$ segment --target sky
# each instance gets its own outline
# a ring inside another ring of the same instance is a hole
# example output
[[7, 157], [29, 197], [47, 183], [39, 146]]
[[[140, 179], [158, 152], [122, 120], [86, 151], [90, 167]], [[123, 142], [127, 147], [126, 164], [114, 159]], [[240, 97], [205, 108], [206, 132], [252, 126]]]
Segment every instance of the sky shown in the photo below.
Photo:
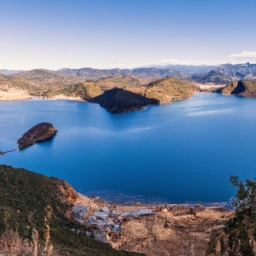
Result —
[[0, 49], [0, 69], [19, 69], [26, 70], [40, 68], [55, 70], [63, 68], [80, 68], [84, 67], [101, 68], [131, 68], [145, 66], [174, 64], [197, 65], [204, 64], [208, 65], [226, 63], [242, 63], [247, 62], [256, 63], [256, 0], [250, 0], [21, 0], [0, 0], [0, 22], [1, 26]]

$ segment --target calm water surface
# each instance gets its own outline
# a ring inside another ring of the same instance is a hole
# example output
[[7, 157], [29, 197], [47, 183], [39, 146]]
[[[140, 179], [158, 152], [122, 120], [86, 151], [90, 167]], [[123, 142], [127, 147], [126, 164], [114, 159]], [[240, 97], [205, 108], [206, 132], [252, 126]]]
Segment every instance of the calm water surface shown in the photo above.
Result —
[[73, 185], [77, 191], [90, 195], [95, 194], [111, 200], [159, 201], [173, 203], [227, 201], [235, 192], [229, 181], [229, 175], [239, 175], [242, 179], [256, 177], [256, 99], [252, 99], [216, 94], [197, 93], [191, 99], [167, 105], [150, 107], [144, 110], [123, 114], [111, 114], [96, 104], [82, 102], [39, 100], [0, 103], [0, 149], [4, 151], [16, 148], [16, 141], [25, 132], [37, 123], [45, 121], [50, 122], [60, 131], [52, 140], [40, 143], [21, 151], [16, 151], [0, 157], [0, 163], [28, 169], [39, 173], [64, 179]]

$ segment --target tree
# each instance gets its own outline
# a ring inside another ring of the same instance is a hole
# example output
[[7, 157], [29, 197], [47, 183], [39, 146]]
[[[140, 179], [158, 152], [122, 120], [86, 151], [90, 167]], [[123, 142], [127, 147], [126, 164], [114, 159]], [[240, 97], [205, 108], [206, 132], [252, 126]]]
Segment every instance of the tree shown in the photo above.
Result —
[[[236, 198], [232, 199], [232, 204], [235, 209], [235, 213], [234, 217], [228, 220], [225, 224], [225, 228], [222, 232], [214, 233], [212, 234], [207, 251], [207, 255], [218, 255], [241, 256], [255, 256], [254, 248], [256, 236], [256, 179], [250, 180], [242, 181], [236, 176], [231, 176], [230, 180], [233, 185], [237, 187], [237, 191]], [[219, 244], [220, 249], [217, 252], [217, 244]]]

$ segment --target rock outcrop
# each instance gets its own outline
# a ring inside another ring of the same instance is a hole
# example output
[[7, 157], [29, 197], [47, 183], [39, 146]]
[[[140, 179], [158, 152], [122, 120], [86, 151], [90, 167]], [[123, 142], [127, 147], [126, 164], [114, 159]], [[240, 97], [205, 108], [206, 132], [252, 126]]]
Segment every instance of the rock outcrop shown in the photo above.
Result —
[[54, 136], [55, 136], [58, 131], [58, 130], [55, 129], [51, 123], [44, 122], [36, 125], [29, 130], [25, 133], [24, 133], [22, 137], [17, 141], [19, 149], [23, 149], [32, 145], [37, 142], [46, 140], [50, 139]]
[[109, 112], [114, 113], [118, 113], [127, 112], [135, 110], [139, 110], [149, 105], [154, 105], [159, 104], [158, 100], [152, 98], [148, 98], [139, 94], [138, 94], [118, 88], [113, 88], [115, 89], [108, 90], [103, 93], [103, 94], [96, 97], [92, 99], [92, 102], [99, 103], [102, 107], [106, 108]]
[[229, 210], [217, 207], [204, 207], [200, 205], [196, 205], [193, 207], [182, 205], [141, 205], [131, 206], [109, 205], [98, 200], [85, 198], [83, 195], [79, 195], [73, 209], [73, 216], [80, 222], [88, 227], [92, 227], [91, 231], [86, 234], [90, 237], [94, 237], [97, 240], [110, 243], [113, 248], [143, 253], [149, 256], [181, 256], [190, 256], [205, 255], [206, 251], [212, 232], [218, 230], [222, 230], [224, 221], [230, 218], [234, 213]]

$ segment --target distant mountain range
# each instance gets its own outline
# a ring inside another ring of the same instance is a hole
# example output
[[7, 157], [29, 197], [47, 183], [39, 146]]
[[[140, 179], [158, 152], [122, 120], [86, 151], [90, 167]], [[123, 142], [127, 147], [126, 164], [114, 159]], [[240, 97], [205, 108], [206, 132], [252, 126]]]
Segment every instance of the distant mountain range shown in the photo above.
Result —
[[89, 68], [74, 69], [70, 69], [66, 68], [67, 69], [63, 69], [56, 71], [59, 75], [60, 74], [75, 76], [82, 77], [86, 79], [93, 79], [109, 77], [113, 76], [128, 75], [132, 76], [136, 78], [161, 78], [169, 76], [174, 76], [178, 78], [183, 78], [187, 77], [187, 74], [177, 70], [168, 69], [148, 68], [140, 68], [129, 70], [131, 69], [100, 69], [102, 70]]
[[256, 64], [251, 64], [248, 62], [244, 64], [234, 64], [236, 65], [228, 64], [221, 65], [216, 69], [219, 71], [232, 78], [232, 80], [244, 80], [242, 79], [251, 80], [256, 80]]
[[226, 84], [232, 81], [233, 80], [232, 77], [227, 75], [220, 71], [216, 70], [212, 70], [212, 71], [205, 73], [192, 75], [190, 79], [191, 81], [196, 82], [202, 84], [212, 83], [213, 84]]
[[210, 65], [212, 66], [206, 65], [175, 65], [170, 64], [168, 65], [156, 65], [152, 66], [153, 68], [162, 69], [168, 69], [177, 70], [185, 73], [189, 75], [204, 73], [209, 72], [209, 71], [214, 70], [218, 68], [218, 65]]
[[251, 80], [256, 80], [256, 64], [250, 64], [249, 62], [244, 64], [225, 64], [217, 66], [212, 66], [202, 65], [198, 66], [186, 65], [178, 65], [158, 66], [145, 68], [127, 69], [101, 69], [103, 70], [89, 68], [73, 69], [62, 69], [55, 72], [60, 74], [76, 76], [81, 77], [88, 79], [92, 79], [108, 77], [113, 76], [128, 75], [137, 78], [154, 78], [158, 79], [170, 76], [194, 82], [203, 83], [224, 84], [228, 83], [232, 81], [237, 81], [242, 79]]
[[11, 75], [16, 74], [22, 72], [22, 70], [14, 70], [0, 69], [0, 74], [7, 75]]
[[[44, 79], [42, 80], [45, 86], [45, 77], [47, 80], [47, 84], [59, 83], [60, 82], [66, 84], [72, 84], [75, 82], [82, 82], [86, 80], [92, 80], [118, 76], [130, 76], [136, 79], [148, 79], [148, 83], [150, 81], [167, 77], [174, 77], [193, 82], [205, 84], [209, 83], [216, 84], [226, 84], [232, 81], [245, 80], [256, 80], [256, 64], [245, 63], [243, 64], [225, 64], [217, 66], [209, 66], [203, 65], [199, 66], [185, 65], [173, 65], [143, 68], [127, 69], [96, 69], [90, 68], [72, 69], [66, 68], [55, 71], [43, 70], [48, 73], [48, 75], [44, 74]], [[36, 83], [40, 85], [40, 80], [42, 76], [39, 73], [44, 69], [38, 69], [29, 71], [21, 72], [18, 70], [11, 70], [1, 69], [0, 74], [16, 77], [25, 78], [36, 85]]]

